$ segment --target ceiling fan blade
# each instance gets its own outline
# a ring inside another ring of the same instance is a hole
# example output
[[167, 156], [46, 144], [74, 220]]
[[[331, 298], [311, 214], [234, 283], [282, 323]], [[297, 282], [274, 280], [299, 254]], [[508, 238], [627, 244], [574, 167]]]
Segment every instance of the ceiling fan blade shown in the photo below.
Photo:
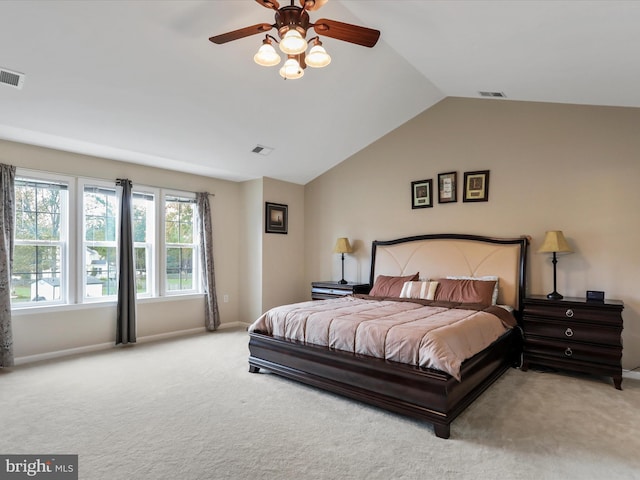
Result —
[[265, 23], [261, 23], [248, 27], [243, 28], [222, 34], [214, 36], [209, 38], [210, 41], [217, 44], [222, 44], [256, 34], [267, 32], [273, 28], [273, 26]]
[[[310, 11], [315, 11], [322, 7], [323, 5], [327, 3], [328, 0], [300, 0], [300, 3], [305, 10]], [[261, 0], [256, 0], [259, 1]]]
[[277, 10], [279, 9], [279, 3], [275, 0], [256, 0], [256, 2], [260, 4], [266, 8]]
[[320, 19], [313, 24], [314, 29], [317, 34], [368, 47], [373, 47], [377, 42], [380, 35], [380, 31], [364, 27], [354, 25], [332, 20], [324, 19]]

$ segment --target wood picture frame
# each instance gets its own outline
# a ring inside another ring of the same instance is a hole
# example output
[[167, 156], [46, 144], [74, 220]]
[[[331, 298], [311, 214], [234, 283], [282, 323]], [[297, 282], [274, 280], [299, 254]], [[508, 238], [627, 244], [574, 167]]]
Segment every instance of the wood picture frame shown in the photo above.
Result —
[[425, 179], [411, 182], [411, 189], [412, 209], [425, 208], [433, 207], [433, 196], [432, 179]]
[[490, 170], [483, 170], [481, 171], [464, 172], [464, 189], [463, 202], [484, 202], [488, 201], [489, 195], [489, 186]]
[[267, 233], [288, 234], [288, 205], [268, 202], [265, 202], [265, 232]]
[[457, 172], [446, 172], [438, 174], [438, 203], [453, 203], [457, 202]]

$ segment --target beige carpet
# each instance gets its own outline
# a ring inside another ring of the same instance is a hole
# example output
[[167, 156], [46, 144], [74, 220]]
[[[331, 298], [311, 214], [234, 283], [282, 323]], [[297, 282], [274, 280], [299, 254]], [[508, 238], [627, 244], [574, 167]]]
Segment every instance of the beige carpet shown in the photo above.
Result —
[[625, 379], [622, 392], [615, 390], [606, 380], [511, 369], [452, 424], [450, 440], [437, 439], [431, 426], [267, 374], [247, 373], [247, 333], [235, 329], [15, 368], [10, 372], [0, 370], [0, 454], [79, 454], [80, 479], [118, 480], [169, 479], [368, 479], [640, 479], [640, 382]]

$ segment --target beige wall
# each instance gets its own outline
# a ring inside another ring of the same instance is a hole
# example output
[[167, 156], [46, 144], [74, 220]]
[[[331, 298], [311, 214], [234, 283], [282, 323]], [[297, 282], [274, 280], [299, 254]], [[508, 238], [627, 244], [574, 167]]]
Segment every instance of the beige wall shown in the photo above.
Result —
[[[604, 290], [607, 297], [625, 301], [623, 366], [628, 369], [638, 367], [640, 359], [640, 224], [637, 210], [640, 203], [640, 109], [600, 107], [474, 99], [448, 98], [408, 122], [308, 184], [305, 189], [305, 228], [306, 285], [311, 280], [340, 279], [340, 257], [331, 253], [336, 237], [348, 236], [358, 249], [345, 259], [345, 279], [368, 282], [371, 242], [416, 234], [452, 232], [505, 236], [531, 235], [532, 243], [529, 258], [529, 293], [543, 294], [552, 291], [552, 268], [548, 255], [536, 253], [546, 230], [562, 229], [575, 253], [560, 257], [558, 265], [558, 291], [566, 296], [584, 297], [586, 289]], [[436, 184], [438, 172], [457, 171], [460, 185], [464, 171], [490, 169], [490, 197], [487, 203], [434, 204], [433, 208], [412, 210], [410, 204], [410, 181], [432, 178]]]
[[[242, 256], [240, 260], [243, 282], [242, 296], [243, 300], [240, 309], [240, 319], [246, 323], [251, 323], [265, 311], [274, 306], [302, 301], [305, 297], [306, 291], [304, 284], [304, 186], [264, 177], [260, 179], [243, 182], [242, 187], [243, 215]], [[284, 204], [288, 206], [288, 234], [265, 233], [265, 202]]]
[[[238, 183], [97, 158], [0, 140], [0, 162], [30, 169], [107, 180], [119, 178], [129, 178], [135, 184], [189, 191], [208, 191], [216, 195], [212, 199], [213, 240], [215, 253], [216, 281], [219, 297], [222, 324], [239, 322], [239, 305], [241, 301], [239, 282], [240, 235], [241, 231], [241, 189]], [[14, 352], [16, 358], [41, 355], [58, 351], [78, 349], [113, 342], [115, 338], [115, 304], [101, 304], [29, 309], [15, 312], [13, 316]], [[204, 324], [204, 305], [202, 295], [183, 298], [147, 299], [138, 302], [138, 337], [149, 337], [202, 328]], [[223, 303], [223, 294], [229, 295], [230, 302]]]
[[241, 219], [243, 230], [240, 239], [241, 246], [239, 259], [242, 282], [242, 301], [240, 305], [240, 320], [246, 323], [250, 323], [262, 313], [262, 300], [263, 270], [262, 266], [263, 250], [263, 218], [264, 214], [263, 191], [263, 179], [257, 179], [242, 183], [242, 202]]
[[308, 289], [304, 284], [304, 230], [305, 226], [304, 209], [304, 190], [303, 186], [268, 178], [264, 178], [264, 201], [288, 205], [288, 235], [268, 233], [263, 233], [263, 285], [262, 312], [279, 305], [297, 302], [305, 298]]

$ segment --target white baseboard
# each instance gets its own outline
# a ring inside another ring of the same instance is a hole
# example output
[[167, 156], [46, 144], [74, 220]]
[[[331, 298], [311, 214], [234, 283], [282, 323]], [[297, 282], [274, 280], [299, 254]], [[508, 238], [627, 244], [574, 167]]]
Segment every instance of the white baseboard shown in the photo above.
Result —
[[622, 374], [623, 378], [636, 380], [640, 380], [640, 371], [634, 370], [623, 370]]
[[[68, 349], [49, 352], [38, 354], [19, 357], [15, 358], [14, 363], [16, 366], [55, 359], [69, 356], [89, 353], [116, 348], [114, 342], [112, 342], [90, 345]], [[206, 327], [200, 327], [198, 328], [190, 329], [138, 337], [136, 343], [140, 344], [173, 338], [198, 334], [206, 332]], [[242, 322], [222, 323], [217, 330], [223, 330], [241, 327], [246, 328], [248, 325]]]

